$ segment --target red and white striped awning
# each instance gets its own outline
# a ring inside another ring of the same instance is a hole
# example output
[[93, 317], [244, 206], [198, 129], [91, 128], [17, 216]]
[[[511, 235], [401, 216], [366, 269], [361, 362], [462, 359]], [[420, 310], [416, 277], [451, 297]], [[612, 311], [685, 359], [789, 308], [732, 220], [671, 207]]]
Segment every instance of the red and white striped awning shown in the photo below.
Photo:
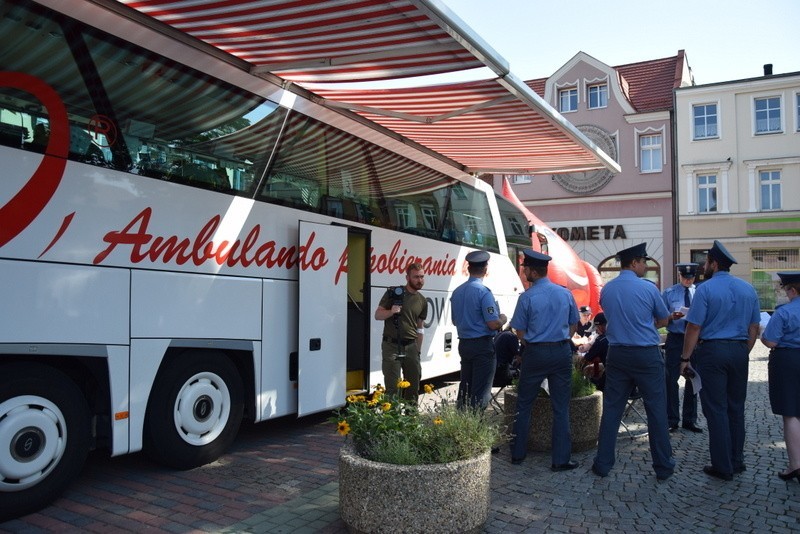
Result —
[[510, 92], [495, 79], [465, 83], [408, 89], [376, 90], [333, 90], [317, 86], [310, 89], [328, 100], [327, 105], [334, 107], [346, 107], [379, 124], [464, 165], [467, 172], [493, 172], [511, 174], [528, 174], [582, 171], [598, 167], [596, 156], [582, 144], [574, 142], [565, 131], [562, 125], [555, 123]]
[[[255, 75], [274, 75], [303, 86], [325, 98], [329, 106], [347, 108], [459, 163], [466, 172], [557, 173], [604, 168], [619, 171], [619, 166], [510, 72], [507, 62], [437, 0], [117, 0], [123, 4], [244, 61]], [[398, 90], [334, 90], [321, 87], [325, 83], [386, 80], [460, 71], [488, 67], [498, 78], [479, 82]]]

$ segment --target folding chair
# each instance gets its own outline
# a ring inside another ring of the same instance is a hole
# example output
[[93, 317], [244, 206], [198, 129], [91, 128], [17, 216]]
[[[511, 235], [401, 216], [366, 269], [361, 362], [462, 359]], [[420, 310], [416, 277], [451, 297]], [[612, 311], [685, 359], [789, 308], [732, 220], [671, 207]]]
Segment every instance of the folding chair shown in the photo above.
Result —
[[[636, 402], [641, 402], [642, 396], [638, 389], [635, 385], [627, 400], [625, 410], [621, 421], [621, 425], [631, 439], [648, 436], [647, 423], [647, 418], [636, 407]], [[643, 425], [645, 430], [630, 429], [629, 424], [638, 426]], [[625, 419], [630, 416], [635, 420], [626, 424]]]
[[[498, 401], [501, 394], [507, 386], [511, 385], [514, 378], [518, 378], [519, 374], [519, 369], [512, 366], [512, 365], [507, 364], [497, 366], [493, 382], [490, 401], [490, 405], [496, 414], [501, 414], [504, 412], [503, 405]], [[499, 388], [495, 391], [493, 390]]]

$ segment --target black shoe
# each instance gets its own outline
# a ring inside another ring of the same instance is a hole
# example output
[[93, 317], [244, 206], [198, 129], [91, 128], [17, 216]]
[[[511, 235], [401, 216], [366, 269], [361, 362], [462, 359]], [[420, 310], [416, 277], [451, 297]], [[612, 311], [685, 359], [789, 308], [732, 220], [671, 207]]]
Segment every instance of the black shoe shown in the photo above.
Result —
[[579, 463], [575, 461], [568, 461], [567, 463], [561, 464], [551, 464], [551, 470], [555, 472], [561, 471], [565, 471], [574, 469], [578, 467]]
[[511, 462], [512, 464], [517, 465], [521, 464], [525, 459], [525, 457], [517, 458], [512, 457]]
[[739, 466], [734, 468], [733, 471], [734, 474], [739, 474], [744, 472], [745, 470], [746, 472], [746, 466], [743, 464]]
[[678, 424], [674, 424], [669, 426], [669, 432], [674, 432], [678, 430]]
[[591, 468], [592, 473], [599, 477], [603, 478], [608, 476], [608, 473], [604, 474], [599, 471], [594, 464], [593, 464]]
[[782, 480], [786, 481], [790, 481], [791, 479], [797, 477], [799, 483], [800, 481], [800, 468], [785, 474], [780, 472], [777, 473], [779, 478]]
[[703, 466], [703, 472], [710, 476], [726, 481], [730, 481], [733, 479], [733, 475], [719, 471], [712, 466]]
[[695, 433], [701, 433], [704, 431], [693, 423], [686, 423], [682, 424], [683, 428]]
[[492, 447], [491, 450], [491, 454], [496, 455], [494, 454], [499, 454], [500, 450], [500, 448], [498, 447]]
[[656, 475], [657, 480], [660, 481], [665, 481], [669, 479], [673, 474], [672, 470], [670, 472], [659, 474]]

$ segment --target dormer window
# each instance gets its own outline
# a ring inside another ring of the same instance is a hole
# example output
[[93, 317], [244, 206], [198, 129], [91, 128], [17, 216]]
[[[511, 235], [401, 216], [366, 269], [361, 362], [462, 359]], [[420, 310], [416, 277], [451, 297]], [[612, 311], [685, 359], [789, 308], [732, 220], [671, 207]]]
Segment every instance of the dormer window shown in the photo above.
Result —
[[577, 88], [573, 87], [560, 90], [559, 93], [559, 111], [563, 113], [568, 112], [577, 111], [578, 103], [578, 95]]
[[588, 87], [588, 101], [589, 109], [606, 108], [608, 103], [608, 84], [599, 84], [597, 85], [592, 85]]

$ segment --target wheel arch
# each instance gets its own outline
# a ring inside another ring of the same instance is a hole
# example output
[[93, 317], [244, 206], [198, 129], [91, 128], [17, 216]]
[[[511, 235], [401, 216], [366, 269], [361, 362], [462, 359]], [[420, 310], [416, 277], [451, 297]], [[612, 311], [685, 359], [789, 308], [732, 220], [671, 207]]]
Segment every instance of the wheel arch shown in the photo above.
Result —
[[1, 354], [0, 359], [0, 373], [5, 365], [13, 363], [35, 363], [46, 366], [59, 371], [67, 376], [80, 390], [89, 408], [93, 431], [90, 437], [91, 449], [104, 448], [110, 448], [112, 418], [110, 411], [111, 406], [108, 364], [106, 358], [90, 356], [78, 356], [67, 354], [32, 355], [18, 353], [16, 354]]
[[[173, 343], [167, 349], [156, 373], [155, 380], [160, 376], [166, 366], [175, 360], [190, 352], [215, 353], [225, 356], [234, 364], [241, 378], [244, 390], [244, 419], [254, 420], [256, 412], [255, 359], [255, 354], [252, 345], [245, 342], [244, 346], [240, 343], [234, 343], [228, 346], [216, 344], [212, 347], [205, 343], [203, 347], [193, 343]], [[151, 388], [150, 395], [153, 393]]]

